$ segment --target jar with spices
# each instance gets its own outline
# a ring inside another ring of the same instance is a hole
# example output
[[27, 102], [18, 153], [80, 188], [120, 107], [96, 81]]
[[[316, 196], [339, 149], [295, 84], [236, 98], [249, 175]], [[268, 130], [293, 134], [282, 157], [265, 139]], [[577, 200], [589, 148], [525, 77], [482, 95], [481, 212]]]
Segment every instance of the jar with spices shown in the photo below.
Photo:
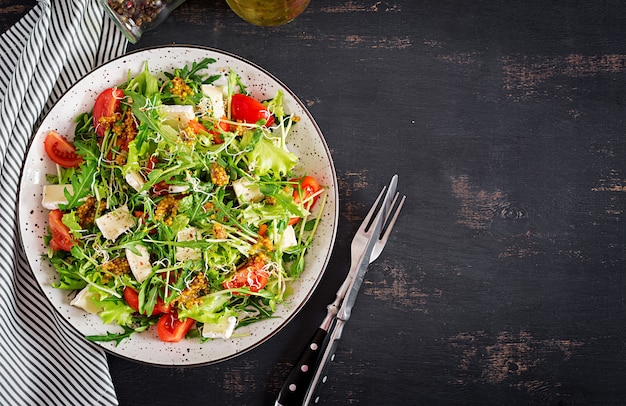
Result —
[[131, 43], [136, 43], [140, 38], [143, 32], [153, 28], [160, 24], [169, 14], [173, 10], [186, 0], [100, 0], [105, 11], [113, 20]]

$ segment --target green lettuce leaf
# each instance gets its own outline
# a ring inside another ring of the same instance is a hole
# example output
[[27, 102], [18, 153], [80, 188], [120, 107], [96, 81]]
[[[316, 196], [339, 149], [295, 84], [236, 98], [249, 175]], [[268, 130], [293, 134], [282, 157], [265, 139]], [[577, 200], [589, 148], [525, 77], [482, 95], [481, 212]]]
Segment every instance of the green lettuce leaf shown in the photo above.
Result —
[[179, 317], [183, 318], [187, 318], [189, 317], [199, 322], [206, 323], [218, 323], [221, 317], [225, 316], [228, 312], [228, 316], [236, 314], [225, 309], [225, 305], [230, 301], [230, 294], [225, 294], [209, 295], [202, 298], [201, 303], [195, 305], [188, 309], [183, 309], [179, 310]]
[[159, 86], [157, 78], [151, 74], [148, 68], [148, 63], [146, 62], [144, 66], [144, 70], [138, 75], [134, 78], [130, 80], [127, 86], [127, 90], [132, 90], [141, 94], [149, 98], [159, 93]]
[[257, 176], [262, 176], [269, 175], [276, 179], [280, 179], [283, 176], [288, 175], [298, 162], [298, 157], [294, 154], [284, 149], [277, 146], [270, 140], [265, 137], [260, 137], [253, 149], [246, 154], [249, 165]]
[[95, 305], [103, 309], [98, 315], [102, 319], [103, 323], [107, 324], [130, 325], [133, 321], [133, 317], [134, 309], [128, 305], [126, 303], [123, 299], [111, 296], [103, 292], [102, 291], [99, 298], [97, 294], [92, 297]]

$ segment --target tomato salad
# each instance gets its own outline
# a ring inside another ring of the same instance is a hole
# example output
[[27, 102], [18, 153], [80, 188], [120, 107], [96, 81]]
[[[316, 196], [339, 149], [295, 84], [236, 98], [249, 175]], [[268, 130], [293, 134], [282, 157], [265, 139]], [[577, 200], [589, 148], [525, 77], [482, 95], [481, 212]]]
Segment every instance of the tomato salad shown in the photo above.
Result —
[[[70, 303], [100, 317], [104, 323], [121, 326], [103, 335], [89, 336], [88, 340], [120, 342], [131, 335], [155, 328], [160, 340], [174, 343], [186, 337], [204, 340], [231, 338], [235, 329], [270, 317], [291, 292], [290, 283], [304, 271], [304, 258], [319, 223], [325, 196], [324, 189], [313, 176], [293, 174], [299, 158], [286, 148], [286, 139], [299, 117], [285, 112], [281, 90], [268, 100], [253, 99], [239, 75], [232, 70], [213, 75], [205, 74], [214, 60], [208, 58], [158, 76], [149, 71], [147, 64], [140, 74], [99, 94], [91, 111], [80, 113], [71, 142], [66, 135], [50, 130], [44, 142], [47, 155], [57, 166], [57, 173], [48, 175], [49, 185], [44, 186], [42, 205], [49, 210], [49, 234], [45, 236], [49, 260], [59, 274], [55, 287], [76, 292]], [[221, 77], [226, 85], [215, 85]]]

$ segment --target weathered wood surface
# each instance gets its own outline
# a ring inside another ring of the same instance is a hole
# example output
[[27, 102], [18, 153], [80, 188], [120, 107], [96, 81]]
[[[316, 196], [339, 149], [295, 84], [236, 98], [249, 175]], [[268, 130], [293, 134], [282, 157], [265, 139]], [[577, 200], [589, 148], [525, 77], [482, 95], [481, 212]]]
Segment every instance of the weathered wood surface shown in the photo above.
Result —
[[[527, 405], [617, 405], [626, 402], [625, 283], [626, 121], [626, 6], [618, 2], [579, 1], [575, 2], [439, 1], [345, 1], [313, 0], [306, 12], [290, 25], [274, 28], [256, 28], [238, 19], [222, 1], [188, 0], [157, 29], [146, 33], [134, 49], [170, 43], [208, 45], [241, 55], [275, 74], [305, 102], [324, 133], [336, 165], [341, 198], [338, 238], [329, 269], [310, 303], [291, 324], [265, 344], [228, 362], [197, 368], [157, 368], [110, 357], [111, 372], [122, 405], [194, 404], [271, 405], [284, 377], [325, 312], [349, 266], [349, 243], [373, 196], [395, 172], [408, 199], [392, 238], [378, 261], [372, 264], [323, 393], [323, 404], [404, 405]], [[19, 10], [19, 2], [4, 0], [1, 10]]]
[[36, 4], [36, 0], [0, 0], [0, 32], [4, 32], [12, 25], [16, 22], [28, 11]]

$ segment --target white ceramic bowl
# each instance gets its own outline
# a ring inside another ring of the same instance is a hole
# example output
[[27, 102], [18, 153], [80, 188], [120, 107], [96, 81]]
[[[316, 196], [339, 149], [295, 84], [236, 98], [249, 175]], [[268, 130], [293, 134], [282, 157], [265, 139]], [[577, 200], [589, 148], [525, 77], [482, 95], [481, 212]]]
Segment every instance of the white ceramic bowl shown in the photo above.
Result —
[[55, 165], [45, 155], [43, 142], [48, 130], [55, 130], [71, 138], [75, 127], [74, 118], [80, 113], [91, 109], [98, 94], [104, 89], [125, 82], [129, 73], [138, 74], [147, 62], [151, 72], [155, 73], [186, 65], [207, 57], [218, 60], [210, 66], [208, 74], [233, 68], [248, 86], [248, 91], [259, 100], [271, 97], [280, 89], [284, 92], [286, 110], [302, 117], [288, 139], [288, 148], [301, 158], [295, 173], [312, 175], [327, 188], [327, 199], [314, 242], [306, 257], [306, 269], [294, 284], [294, 293], [287, 302], [279, 306], [273, 318], [237, 329], [236, 334], [245, 336], [226, 340], [218, 339], [202, 344], [195, 340], [184, 340], [178, 343], [165, 343], [160, 341], [153, 330], [135, 335], [116, 346], [112, 343], [97, 343], [104, 349], [119, 356], [146, 363], [168, 366], [202, 365], [222, 361], [238, 355], [266, 341], [293, 318], [313, 293], [324, 272], [332, 252], [338, 220], [338, 193], [336, 176], [330, 153], [320, 130], [302, 102], [284, 85], [268, 72], [250, 62], [230, 53], [204, 47], [168, 46], [147, 49], [124, 55], [99, 67], [80, 80], [55, 104], [34, 135], [24, 165], [19, 192], [19, 218], [22, 243], [32, 270], [41, 288], [61, 317], [84, 335], [101, 335], [113, 330], [113, 326], [104, 325], [98, 316], [88, 314], [69, 304], [68, 292], [53, 288], [52, 284], [57, 278], [57, 273], [43, 256], [47, 252], [42, 239], [46, 233], [48, 211], [41, 206], [42, 185], [46, 184], [46, 174], [55, 174]]

